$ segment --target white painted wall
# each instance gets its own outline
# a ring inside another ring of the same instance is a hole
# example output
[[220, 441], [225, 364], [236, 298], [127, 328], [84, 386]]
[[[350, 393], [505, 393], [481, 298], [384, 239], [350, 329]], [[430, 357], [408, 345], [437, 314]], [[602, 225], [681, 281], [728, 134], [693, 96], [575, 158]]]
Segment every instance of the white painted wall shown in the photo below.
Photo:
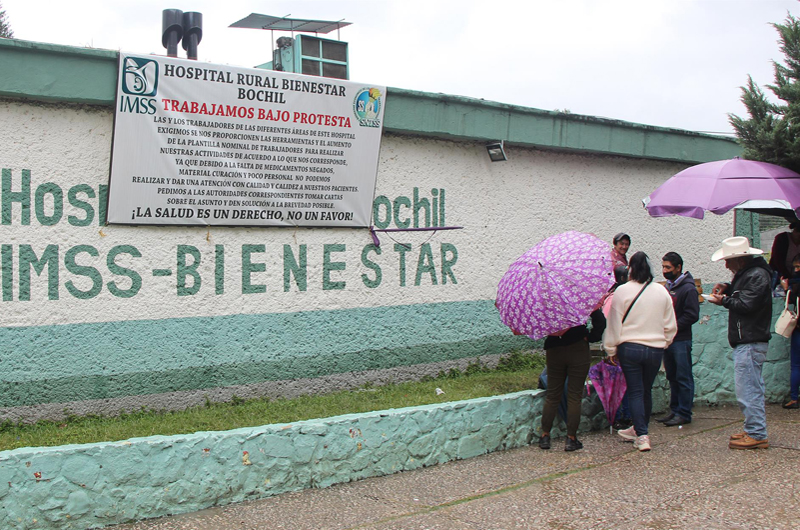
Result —
[[[13, 301], [4, 301], [3, 326], [20, 326], [312, 310], [487, 299], [494, 298], [497, 283], [511, 261], [542, 238], [566, 230], [587, 231], [609, 241], [619, 230], [631, 234], [631, 252], [644, 249], [658, 267], [661, 255], [671, 250], [681, 253], [691, 273], [707, 282], [728, 277], [723, 265], [710, 263], [710, 255], [732, 231], [733, 215], [709, 216], [704, 220], [677, 218], [651, 219], [641, 206], [641, 199], [684, 165], [671, 163], [523, 149], [508, 146], [509, 161], [491, 164], [482, 145], [386, 135], [381, 149], [377, 195], [411, 197], [414, 186], [430, 201], [432, 188], [446, 189], [446, 225], [465, 227], [458, 231], [379, 234], [384, 254], [370, 257], [383, 268], [383, 283], [375, 289], [365, 288], [360, 275], [374, 273], [361, 263], [361, 250], [372, 241], [366, 230], [312, 229], [185, 228], [101, 226], [74, 227], [65, 220], [68, 215], [85, 216], [83, 211], [66, 203], [67, 189], [83, 183], [95, 188], [107, 182], [113, 113], [105, 108], [1, 102], [0, 166], [12, 172], [14, 191], [18, 191], [22, 170], [31, 170], [31, 196], [39, 185], [52, 181], [65, 192], [64, 218], [54, 226], [41, 226], [33, 212], [31, 226], [20, 226], [21, 206], [12, 206], [12, 223], [2, 227], [4, 244], [31, 244], [38, 255], [49, 244], [59, 245], [61, 264], [60, 300], [48, 300], [46, 277], [32, 276], [31, 301], [18, 301], [16, 275]], [[77, 262], [100, 269], [105, 283], [116, 278], [124, 286], [127, 279], [113, 276], [105, 267], [105, 255], [114, 245], [134, 245], [144, 256], [118, 261], [139, 271], [144, 281], [140, 292], [131, 298], [113, 297], [105, 287], [95, 299], [78, 300], [65, 291], [62, 283], [71, 279], [79, 289], [89, 289], [91, 282], [64, 269], [64, 252], [78, 244], [92, 245], [101, 252], [96, 259], [84, 253]], [[458, 260], [453, 270], [459, 284], [430, 285], [430, 275], [423, 275], [421, 286], [412, 285], [420, 243], [430, 242], [438, 268], [440, 242], [450, 242], [458, 248]], [[176, 245], [193, 245], [201, 251], [203, 287], [195, 296], [176, 296], [176, 277], [152, 277], [151, 269], [175, 267]], [[283, 245], [308, 244], [309, 278], [307, 292], [283, 291]], [[265, 244], [267, 253], [254, 255], [253, 260], [266, 263], [266, 271], [253, 273], [252, 282], [267, 285], [265, 294], [241, 294], [241, 248], [242, 244]], [[346, 270], [331, 272], [331, 279], [348, 283], [344, 290], [322, 290], [322, 244], [344, 243], [348, 251], [334, 254], [333, 260], [346, 262]], [[226, 246], [225, 295], [214, 295], [214, 245]], [[399, 254], [393, 251], [393, 240], [413, 244], [408, 256], [407, 287], [399, 287]], [[49, 197], [45, 213], [53, 213]]]

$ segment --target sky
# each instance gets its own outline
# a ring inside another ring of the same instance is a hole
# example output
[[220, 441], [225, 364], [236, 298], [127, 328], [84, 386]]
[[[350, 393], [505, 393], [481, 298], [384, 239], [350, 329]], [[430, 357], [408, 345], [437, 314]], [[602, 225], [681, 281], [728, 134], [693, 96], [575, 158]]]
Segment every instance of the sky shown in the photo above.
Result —
[[[350, 22], [337, 36], [349, 43], [351, 80], [406, 89], [463, 96], [547, 110], [556, 110], [665, 127], [731, 135], [728, 113], [747, 115], [739, 97], [749, 74], [761, 86], [774, 82], [772, 60], [783, 60], [772, 23], [784, 22], [788, 12], [800, 17], [799, 0], [436, 0], [275, 0], [268, 2], [229, 0], [121, 1], [109, 0], [0, 0], [16, 39], [138, 53], [165, 54], [161, 41], [162, 10], [172, 8], [203, 13], [203, 36], [198, 51], [200, 61], [250, 67], [271, 60], [272, 39], [270, 31], [227, 27], [251, 13]], [[274, 39], [289, 34], [275, 32]]]

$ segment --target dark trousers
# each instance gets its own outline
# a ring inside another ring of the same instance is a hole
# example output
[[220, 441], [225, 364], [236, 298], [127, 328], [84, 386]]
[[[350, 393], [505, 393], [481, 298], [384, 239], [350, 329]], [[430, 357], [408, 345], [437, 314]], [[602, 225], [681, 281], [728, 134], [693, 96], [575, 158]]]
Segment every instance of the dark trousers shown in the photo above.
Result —
[[663, 360], [667, 379], [670, 385], [671, 392], [670, 405], [671, 412], [687, 420], [691, 420], [694, 394], [694, 381], [692, 371], [692, 340], [682, 340], [673, 342], [665, 351]]
[[546, 361], [548, 377], [545, 402], [542, 414], [542, 433], [549, 433], [551, 429], [563, 392], [565, 381], [568, 376], [567, 393], [567, 434], [575, 437], [581, 418], [581, 404], [585, 382], [590, 367], [591, 355], [588, 343], [584, 339], [567, 346], [554, 348], [546, 350]]
[[795, 329], [791, 337], [790, 362], [790, 399], [795, 401], [799, 399], [800, 381], [800, 327]]
[[617, 348], [617, 355], [626, 380], [629, 405], [633, 422], [637, 436], [647, 435], [652, 406], [652, 398], [651, 394], [652, 386], [658, 373], [662, 360], [664, 349], [650, 347], [634, 343], [622, 343]]

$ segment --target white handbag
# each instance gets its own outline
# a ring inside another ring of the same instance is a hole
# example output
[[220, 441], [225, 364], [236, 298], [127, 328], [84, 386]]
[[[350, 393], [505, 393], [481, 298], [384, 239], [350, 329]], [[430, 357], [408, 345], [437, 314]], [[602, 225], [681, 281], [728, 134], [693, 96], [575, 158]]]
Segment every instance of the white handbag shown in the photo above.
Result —
[[797, 325], [797, 314], [788, 308], [789, 303], [788, 298], [788, 292], [787, 294], [785, 307], [776, 321], [775, 330], [776, 333], [787, 338], [790, 338]]

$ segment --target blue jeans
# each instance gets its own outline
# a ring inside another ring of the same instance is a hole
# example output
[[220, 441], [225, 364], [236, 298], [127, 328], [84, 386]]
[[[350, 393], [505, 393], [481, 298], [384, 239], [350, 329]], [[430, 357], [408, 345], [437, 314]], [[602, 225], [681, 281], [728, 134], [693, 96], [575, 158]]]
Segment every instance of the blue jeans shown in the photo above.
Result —
[[669, 382], [671, 391], [670, 404], [671, 412], [687, 420], [691, 420], [694, 394], [694, 381], [692, 371], [692, 340], [682, 340], [673, 342], [665, 351], [663, 359], [667, 378]]
[[767, 438], [765, 403], [765, 386], [762, 374], [762, 366], [766, 357], [768, 346], [768, 342], [758, 342], [738, 345], [734, 347], [732, 353], [734, 365], [735, 389], [739, 407], [745, 417], [744, 430], [752, 439], [761, 440]]
[[628, 403], [628, 396], [626, 391], [623, 396], [616, 414], [615, 416], [615, 420], [631, 420], [631, 415]]
[[791, 337], [791, 351], [790, 364], [791, 368], [790, 377], [790, 399], [797, 401], [799, 397], [800, 383], [800, 328], [796, 328]]
[[626, 380], [628, 400], [634, 427], [637, 436], [647, 435], [652, 405], [652, 386], [659, 370], [665, 349], [650, 347], [634, 343], [622, 343], [617, 348], [617, 354]]

